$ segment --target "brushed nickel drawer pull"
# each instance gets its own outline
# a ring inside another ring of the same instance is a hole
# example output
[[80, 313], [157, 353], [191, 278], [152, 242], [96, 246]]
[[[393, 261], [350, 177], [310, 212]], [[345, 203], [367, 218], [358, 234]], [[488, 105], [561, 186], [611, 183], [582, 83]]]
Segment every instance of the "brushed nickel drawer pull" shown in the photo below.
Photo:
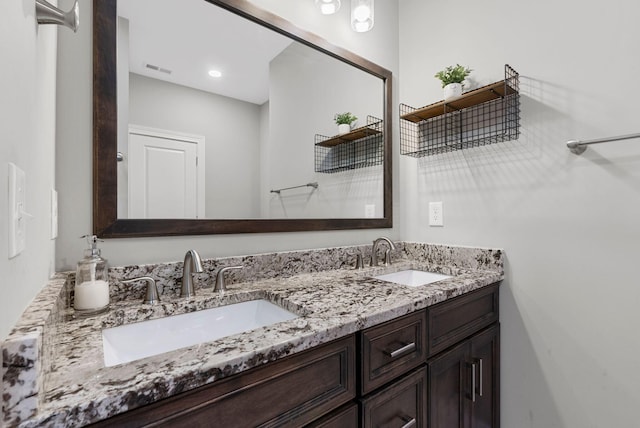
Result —
[[483, 361], [481, 358], [477, 360], [479, 365], [479, 396], [482, 397], [483, 395]]
[[405, 424], [400, 428], [410, 428], [415, 427], [417, 423], [415, 418], [412, 418]]
[[471, 377], [472, 375], [472, 383], [471, 388], [472, 402], [476, 403], [476, 363], [472, 363], [471, 366], [472, 372]]
[[385, 351], [385, 355], [386, 354], [392, 358], [395, 358], [401, 355], [414, 351], [416, 349], [416, 345], [414, 341], [394, 351], [388, 352], [390, 351]]

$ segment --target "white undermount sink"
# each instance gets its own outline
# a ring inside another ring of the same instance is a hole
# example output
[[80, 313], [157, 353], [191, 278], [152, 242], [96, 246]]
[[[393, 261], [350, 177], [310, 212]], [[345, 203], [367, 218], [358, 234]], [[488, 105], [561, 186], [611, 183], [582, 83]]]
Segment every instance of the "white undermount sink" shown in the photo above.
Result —
[[415, 270], [406, 270], [382, 275], [374, 277], [376, 279], [412, 287], [415, 287], [429, 284], [446, 279], [451, 278], [451, 276], [430, 272]]
[[130, 324], [104, 329], [102, 335], [105, 366], [109, 367], [193, 345], [207, 342], [258, 328], [293, 319], [299, 316], [265, 300], [254, 300], [245, 302]]

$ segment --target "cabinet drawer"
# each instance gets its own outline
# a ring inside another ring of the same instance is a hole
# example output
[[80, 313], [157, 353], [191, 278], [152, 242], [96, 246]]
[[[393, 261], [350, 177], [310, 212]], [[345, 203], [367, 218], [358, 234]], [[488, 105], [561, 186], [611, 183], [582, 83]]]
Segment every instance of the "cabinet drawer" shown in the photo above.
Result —
[[312, 421], [355, 398], [355, 339], [353, 335], [319, 347], [219, 381], [207, 386], [136, 409], [101, 422], [97, 426], [138, 427], [146, 426], [187, 427], [213, 426], [228, 427], [300, 427]]
[[499, 298], [498, 283], [427, 308], [428, 334], [427, 342], [428, 350], [428, 356], [432, 356], [470, 336], [498, 320], [499, 315]]
[[362, 426], [366, 428], [373, 427], [409, 427], [418, 428], [426, 426], [427, 406], [427, 370], [425, 366], [421, 368], [365, 399], [361, 401]]
[[358, 417], [359, 417], [357, 404], [351, 403], [335, 411], [313, 423], [309, 424], [306, 428], [354, 428], [358, 426]]
[[361, 354], [361, 384], [360, 389], [362, 394], [368, 393], [423, 363], [426, 359], [426, 316], [425, 311], [420, 311], [363, 331], [360, 336]]

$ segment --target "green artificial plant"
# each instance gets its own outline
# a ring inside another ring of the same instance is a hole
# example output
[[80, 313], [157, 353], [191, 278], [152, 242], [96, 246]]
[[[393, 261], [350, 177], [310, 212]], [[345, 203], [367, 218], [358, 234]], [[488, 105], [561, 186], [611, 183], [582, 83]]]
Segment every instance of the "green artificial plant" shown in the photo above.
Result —
[[334, 118], [335, 122], [339, 125], [342, 124], [346, 124], [351, 125], [351, 123], [356, 121], [357, 117], [351, 113], [350, 112], [346, 112], [344, 113], [340, 113], [335, 115]]
[[443, 87], [451, 83], [462, 83], [465, 79], [473, 70], [467, 67], [467, 68], [458, 64], [455, 66], [448, 66], [443, 70], [436, 73], [434, 77], [440, 79]]

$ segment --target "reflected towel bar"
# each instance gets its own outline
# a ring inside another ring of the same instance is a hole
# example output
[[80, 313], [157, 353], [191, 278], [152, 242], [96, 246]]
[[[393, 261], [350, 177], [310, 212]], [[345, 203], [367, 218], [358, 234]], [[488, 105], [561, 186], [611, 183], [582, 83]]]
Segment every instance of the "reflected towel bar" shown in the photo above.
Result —
[[316, 182], [312, 182], [314, 183], [309, 183], [302, 185], [284, 188], [279, 189], [275, 190], [271, 190], [270, 193], [275, 193], [279, 194], [282, 192], [281, 191], [299, 188], [306, 187], [312, 187], [315, 189], [319, 188], [318, 187], [318, 183]]
[[615, 141], [637, 138], [640, 138], [640, 133], [632, 134], [620, 136], [604, 138], [585, 141], [571, 140], [567, 142], [567, 147], [575, 154], [579, 154], [583, 153], [586, 149], [586, 145]]

